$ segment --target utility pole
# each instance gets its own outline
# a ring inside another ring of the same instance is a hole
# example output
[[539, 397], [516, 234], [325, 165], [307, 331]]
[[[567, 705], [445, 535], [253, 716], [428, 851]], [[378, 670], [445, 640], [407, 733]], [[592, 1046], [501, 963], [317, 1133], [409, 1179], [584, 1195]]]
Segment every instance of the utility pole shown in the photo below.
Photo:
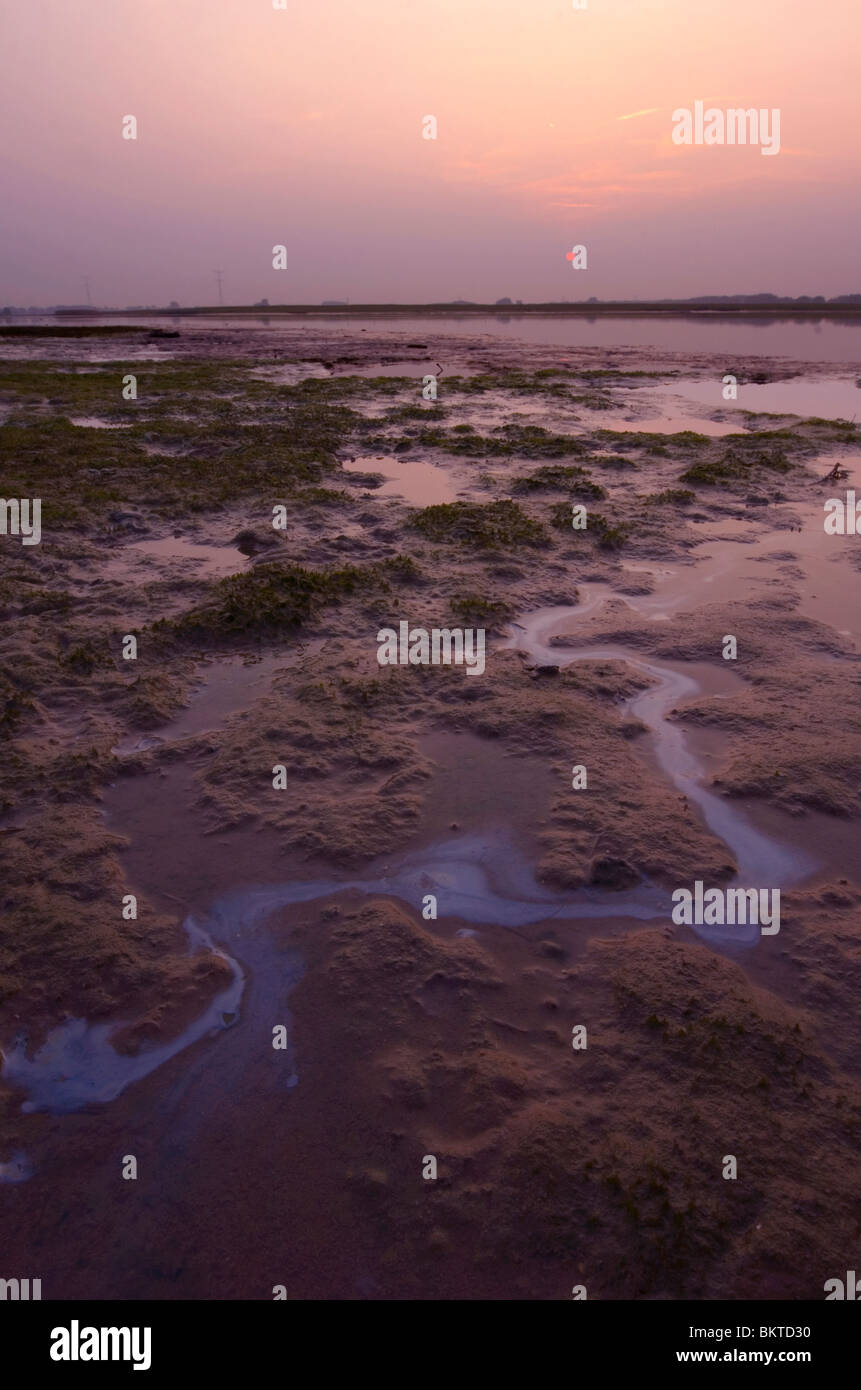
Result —
[[223, 307], [222, 277], [222, 271], [218, 269], [213, 272], [216, 278], [218, 286], [219, 304]]

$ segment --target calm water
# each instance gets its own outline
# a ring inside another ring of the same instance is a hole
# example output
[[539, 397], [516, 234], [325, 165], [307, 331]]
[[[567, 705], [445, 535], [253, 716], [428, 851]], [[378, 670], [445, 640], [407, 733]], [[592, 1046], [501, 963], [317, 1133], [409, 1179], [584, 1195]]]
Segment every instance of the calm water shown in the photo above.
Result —
[[[449, 318], [430, 316], [423, 318], [350, 319], [329, 317], [326, 326], [342, 328], [346, 333], [385, 329], [416, 334], [442, 333], [467, 337], [486, 335], [518, 341], [565, 347], [657, 347], [672, 351], [696, 353], [721, 353], [749, 356], [785, 357], [793, 360], [861, 364], [861, 323], [772, 321], [728, 322], [711, 318], [589, 318], [478, 316], [456, 316]], [[322, 315], [312, 321], [322, 322]]]
[[[772, 320], [764, 319], [741, 321], [709, 315], [652, 318], [531, 316], [527, 317], [451, 315], [352, 317], [321, 313], [308, 318], [264, 316], [183, 319], [173, 317], [138, 319], [133, 316], [109, 319], [87, 318], [79, 322], [140, 323], [177, 329], [184, 335], [232, 329], [295, 332], [304, 322], [313, 331], [341, 332], [351, 338], [366, 332], [378, 337], [388, 334], [402, 345], [404, 334], [421, 341], [440, 334], [474, 339], [483, 335], [498, 339], [571, 348], [587, 346], [660, 348], [669, 351], [746, 356], [782, 357], [801, 362], [842, 363], [861, 367], [861, 318], [856, 322]], [[55, 319], [9, 320], [13, 322], [54, 323]], [[7, 355], [9, 344], [0, 343], [0, 355]]]

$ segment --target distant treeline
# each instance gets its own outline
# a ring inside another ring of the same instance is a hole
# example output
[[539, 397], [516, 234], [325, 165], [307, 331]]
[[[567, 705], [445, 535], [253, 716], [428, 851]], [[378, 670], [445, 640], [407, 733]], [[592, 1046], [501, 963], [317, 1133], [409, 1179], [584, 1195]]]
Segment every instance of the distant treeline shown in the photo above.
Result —
[[861, 313], [861, 294], [843, 295], [827, 299], [820, 296], [783, 297], [771, 294], [740, 296], [703, 296], [681, 299], [517, 303], [504, 305], [461, 301], [408, 304], [355, 304], [334, 308], [315, 304], [253, 305], [173, 307], [142, 309], [57, 309], [55, 317], [183, 317], [196, 315], [269, 317], [281, 315], [359, 317], [377, 315], [425, 315], [429, 314], [513, 316], [545, 314], [599, 316], [609, 314], [632, 316], [662, 314], [698, 314], [712, 312], [739, 314], [821, 315], [826, 316]]

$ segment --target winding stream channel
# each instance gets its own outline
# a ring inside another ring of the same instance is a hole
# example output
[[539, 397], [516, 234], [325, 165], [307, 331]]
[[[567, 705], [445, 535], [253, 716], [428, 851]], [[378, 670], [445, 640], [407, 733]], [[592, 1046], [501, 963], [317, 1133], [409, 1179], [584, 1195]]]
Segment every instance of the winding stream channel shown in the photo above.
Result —
[[[350, 890], [395, 898], [417, 911], [425, 894], [436, 894], [441, 916], [455, 916], [479, 928], [486, 924], [514, 928], [538, 922], [609, 918], [670, 919], [671, 890], [645, 880], [627, 893], [585, 888], [562, 895], [541, 885], [522, 853], [502, 830], [453, 836], [423, 849], [377, 858], [363, 874], [243, 887], [216, 900], [203, 921], [197, 913], [184, 921], [191, 951], [213, 948], [230, 964], [231, 982], [181, 1035], [130, 1057], [114, 1051], [110, 1038], [121, 1024], [71, 1019], [53, 1031], [36, 1055], [28, 1058], [24, 1035], [3, 1059], [2, 1075], [25, 1093], [23, 1109], [65, 1113], [114, 1099], [125, 1089], [201, 1039], [236, 1023], [241, 1005], [263, 1028], [284, 1014], [283, 995], [303, 974], [299, 952], [278, 947], [264, 925], [276, 910]], [[632, 696], [622, 708], [647, 726], [656, 760], [668, 779], [697, 806], [707, 824], [732, 852], [739, 870], [731, 886], [781, 888], [808, 877], [818, 865], [755, 828], [737, 806], [709, 789], [704, 768], [689, 745], [683, 728], [667, 717], [680, 700], [704, 692], [696, 676], [621, 644], [574, 646], [580, 624], [610, 601], [626, 603], [643, 622], [667, 621], [672, 611], [715, 598], [714, 581], [720, 557], [685, 566], [682, 586], [677, 569], [652, 569], [657, 584], [649, 595], [622, 595], [603, 584], [581, 584], [577, 606], [540, 609], [516, 622], [502, 646], [522, 652], [535, 663], [565, 666], [581, 660], [622, 660], [649, 679], [649, 685]], [[704, 940], [750, 946], [760, 938], [758, 925], [693, 928]], [[244, 1054], [249, 1045], [237, 1042], [245, 1030], [238, 1028], [221, 1081], [241, 1086]], [[716, 655], [709, 694], [740, 688], [740, 681]], [[23, 1169], [18, 1165], [0, 1180], [21, 1180]], [[285, 1084], [294, 1086], [299, 1080], [294, 1065]], [[247, 975], [254, 987], [246, 992]]]

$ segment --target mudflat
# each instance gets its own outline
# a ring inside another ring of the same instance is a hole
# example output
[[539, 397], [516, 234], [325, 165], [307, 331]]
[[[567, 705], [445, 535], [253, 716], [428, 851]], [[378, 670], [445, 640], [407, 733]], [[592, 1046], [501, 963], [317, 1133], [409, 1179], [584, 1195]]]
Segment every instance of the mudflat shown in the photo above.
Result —
[[[763, 414], [758, 388], [784, 409], [794, 380], [841, 404], [854, 386], [849, 369], [635, 349], [569, 349], [437, 335], [430, 320], [421, 340], [302, 322], [276, 331], [183, 326], [177, 339], [143, 341], [141, 332], [3, 343], [0, 470], [3, 498], [41, 499], [41, 540], [0, 535], [3, 908], [0, 926], [0, 1177], [8, 1267], [38, 1268], [46, 1298], [271, 1298], [275, 1287], [304, 1298], [569, 1298], [575, 1284], [602, 1298], [819, 1298], [860, 1231], [854, 1180], [861, 1108], [858, 1038], [861, 541], [825, 529], [826, 503], [861, 485], [858, 427], [839, 415]], [[779, 933], [672, 919], [672, 893], [695, 886], [780, 891]], [[484, 669], [407, 659], [381, 665], [379, 633], [481, 630]], [[740, 383], [737, 401], [703, 405], [729, 369]]]

